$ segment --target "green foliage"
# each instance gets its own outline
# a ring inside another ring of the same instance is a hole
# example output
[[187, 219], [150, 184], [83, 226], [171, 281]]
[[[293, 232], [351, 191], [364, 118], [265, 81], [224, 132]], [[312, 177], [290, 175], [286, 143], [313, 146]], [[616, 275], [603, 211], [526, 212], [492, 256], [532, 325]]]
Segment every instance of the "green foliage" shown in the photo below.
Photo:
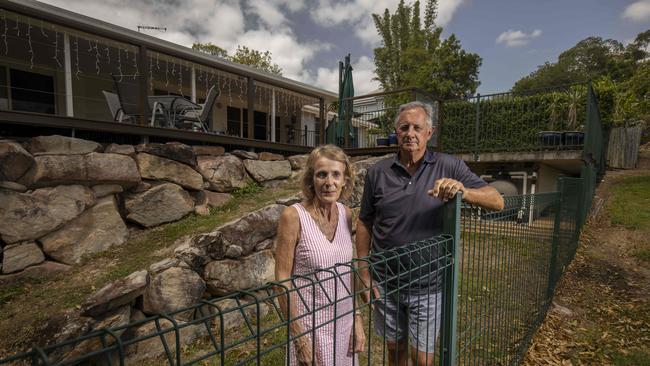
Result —
[[[565, 91], [527, 95], [508, 94], [482, 98], [477, 104], [477, 99], [447, 101], [442, 104], [443, 122], [441, 132], [441, 142], [445, 152], [463, 152], [472, 151], [477, 147], [481, 151], [530, 151], [539, 149], [539, 132], [550, 130], [573, 130], [568, 118], [575, 115], [575, 126], [586, 120], [586, 97], [583, 86], [575, 86]], [[478, 146], [475, 145], [475, 126], [477, 113], [480, 120]], [[568, 110], [572, 102], [573, 111]], [[573, 96], [574, 101], [570, 102]]]
[[445, 39], [441, 39], [442, 28], [435, 24], [437, 4], [437, 0], [426, 0], [424, 23], [420, 19], [420, 2], [416, 1], [411, 5], [407, 5], [401, 0], [393, 15], [386, 9], [383, 14], [372, 14], [377, 31], [382, 40], [382, 46], [374, 49], [376, 77], [385, 91], [409, 87], [417, 87], [441, 98], [462, 97], [473, 94], [478, 86], [478, 70], [481, 64], [481, 58], [476, 54], [464, 51], [454, 34]]
[[257, 69], [278, 75], [282, 75], [282, 70], [278, 64], [272, 62], [272, 55], [270, 51], [263, 52], [240, 45], [237, 48], [234, 55], [229, 55], [225, 49], [211, 43], [193, 43], [192, 49], [223, 58], [236, 63], [250, 66]]
[[246, 65], [277, 75], [282, 75], [282, 69], [276, 64], [272, 62], [272, 56], [270, 51], [261, 52], [257, 50], [251, 49], [245, 46], [240, 45], [235, 52], [229, 59], [234, 62]]
[[[650, 121], [650, 54], [647, 50], [650, 40], [650, 29], [638, 34], [635, 40], [626, 46], [616, 40], [597, 37], [589, 37], [579, 42], [573, 47], [561, 53], [556, 62], [542, 64], [535, 71], [516, 82], [512, 89], [516, 93], [593, 80], [595, 89], [599, 98], [601, 117], [604, 125], [619, 126], [639, 121]], [[577, 128], [576, 120], [569, 115], [569, 122]]]
[[192, 45], [192, 49], [197, 50], [204, 53], [223, 58], [228, 58], [228, 55], [226, 50], [218, 46], [211, 43], [205, 43], [205, 44], [196, 42]]
[[615, 185], [612, 191], [613, 195], [609, 209], [612, 223], [624, 226], [629, 229], [638, 230], [650, 231], [650, 176], [638, 176], [624, 179]]
[[613, 365], [618, 366], [627, 366], [631, 365], [642, 366], [650, 366], [650, 354], [646, 351], [641, 350], [637, 349], [629, 350], [624, 354], [620, 353], [613, 357]]
[[254, 181], [249, 181], [244, 187], [235, 189], [232, 193], [235, 198], [242, 198], [260, 193], [263, 189], [263, 187], [258, 183]]

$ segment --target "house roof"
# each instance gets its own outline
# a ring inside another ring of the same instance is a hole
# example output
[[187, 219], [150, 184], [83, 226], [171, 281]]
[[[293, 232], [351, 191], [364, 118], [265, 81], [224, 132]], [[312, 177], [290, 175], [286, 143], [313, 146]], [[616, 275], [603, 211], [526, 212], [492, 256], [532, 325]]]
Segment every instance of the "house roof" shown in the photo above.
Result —
[[336, 93], [297, 81], [265, 72], [245, 65], [237, 64], [215, 56], [210, 55], [167, 41], [145, 34], [60, 8], [32, 0], [4, 0], [2, 7], [12, 11], [18, 12], [64, 26], [103, 36], [127, 43], [144, 46], [149, 50], [165, 52], [177, 57], [182, 58], [237, 74], [250, 76], [257, 81], [262, 82], [314, 97], [323, 97], [327, 103], [339, 98]]

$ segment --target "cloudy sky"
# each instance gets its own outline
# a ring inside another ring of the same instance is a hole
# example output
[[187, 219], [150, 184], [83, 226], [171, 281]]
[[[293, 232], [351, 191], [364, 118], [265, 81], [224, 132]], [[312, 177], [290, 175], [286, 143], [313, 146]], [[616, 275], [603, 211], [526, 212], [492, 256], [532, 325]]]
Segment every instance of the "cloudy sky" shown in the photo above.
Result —
[[[269, 50], [287, 77], [305, 82], [337, 92], [338, 61], [351, 52], [356, 95], [371, 91], [379, 87], [373, 79], [373, 50], [380, 42], [370, 14], [383, 12], [384, 8], [394, 9], [399, 0], [242, 0], [42, 0], [47, 3], [134, 30], [140, 25], [167, 27], [167, 32], [147, 31], [150, 35], [189, 47], [194, 42], [211, 42], [233, 52], [239, 44], [260, 50]], [[444, 37], [454, 32], [466, 50], [478, 53], [483, 59], [480, 75], [481, 86], [478, 91], [483, 94], [508, 90], [517, 80], [547, 61], [555, 61], [560, 53], [586, 37], [594, 35], [629, 42], [640, 32], [650, 28], [650, 0], [439, 0], [438, 24], [444, 26]]]

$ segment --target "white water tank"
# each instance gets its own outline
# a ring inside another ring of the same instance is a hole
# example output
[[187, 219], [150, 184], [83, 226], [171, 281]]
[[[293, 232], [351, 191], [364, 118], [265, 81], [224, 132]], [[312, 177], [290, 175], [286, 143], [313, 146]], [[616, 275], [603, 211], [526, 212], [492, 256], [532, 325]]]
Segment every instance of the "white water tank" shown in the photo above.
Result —
[[491, 186], [495, 188], [499, 193], [505, 196], [512, 196], [519, 195], [519, 192], [517, 188], [511, 181], [503, 180], [497, 180], [490, 183], [489, 182], [489, 186]]

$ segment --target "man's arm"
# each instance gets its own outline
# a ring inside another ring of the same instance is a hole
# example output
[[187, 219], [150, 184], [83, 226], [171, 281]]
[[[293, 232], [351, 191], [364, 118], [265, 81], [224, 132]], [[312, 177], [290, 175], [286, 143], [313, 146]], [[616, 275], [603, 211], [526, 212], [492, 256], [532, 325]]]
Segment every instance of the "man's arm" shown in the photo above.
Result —
[[[359, 218], [357, 221], [357, 226], [355, 242], [356, 248], [357, 258], [364, 258], [368, 256], [370, 252], [371, 234], [371, 228], [368, 228], [364, 222]], [[369, 287], [371, 282], [369, 270], [370, 263], [366, 262], [356, 262], [359, 267], [359, 275], [362, 282], [362, 286], [365, 288]], [[370, 293], [364, 290], [361, 294], [362, 299], [367, 304], [371, 302]], [[378, 299], [378, 293], [376, 289], [372, 289], [376, 292], [375, 295]]]
[[486, 186], [479, 188], [467, 188], [459, 181], [449, 178], [443, 178], [436, 181], [433, 188], [427, 192], [430, 196], [436, 197], [445, 202], [455, 197], [456, 193], [460, 191], [463, 192], [463, 200], [471, 204], [477, 205], [481, 207], [493, 210], [502, 210], [504, 207], [504, 203], [503, 198], [496, 189], [490, 186]]
[[503, 198], [499, 192], [493, 187], [489, 186], [485, 186], [483, 187], [474, 189], [470, 188], [464, 188], [463, 193], [463, 198], [466, 202], [480, 206], [489, 209], [498, 211], [503, 210], [504, 206], [504, 202]]

